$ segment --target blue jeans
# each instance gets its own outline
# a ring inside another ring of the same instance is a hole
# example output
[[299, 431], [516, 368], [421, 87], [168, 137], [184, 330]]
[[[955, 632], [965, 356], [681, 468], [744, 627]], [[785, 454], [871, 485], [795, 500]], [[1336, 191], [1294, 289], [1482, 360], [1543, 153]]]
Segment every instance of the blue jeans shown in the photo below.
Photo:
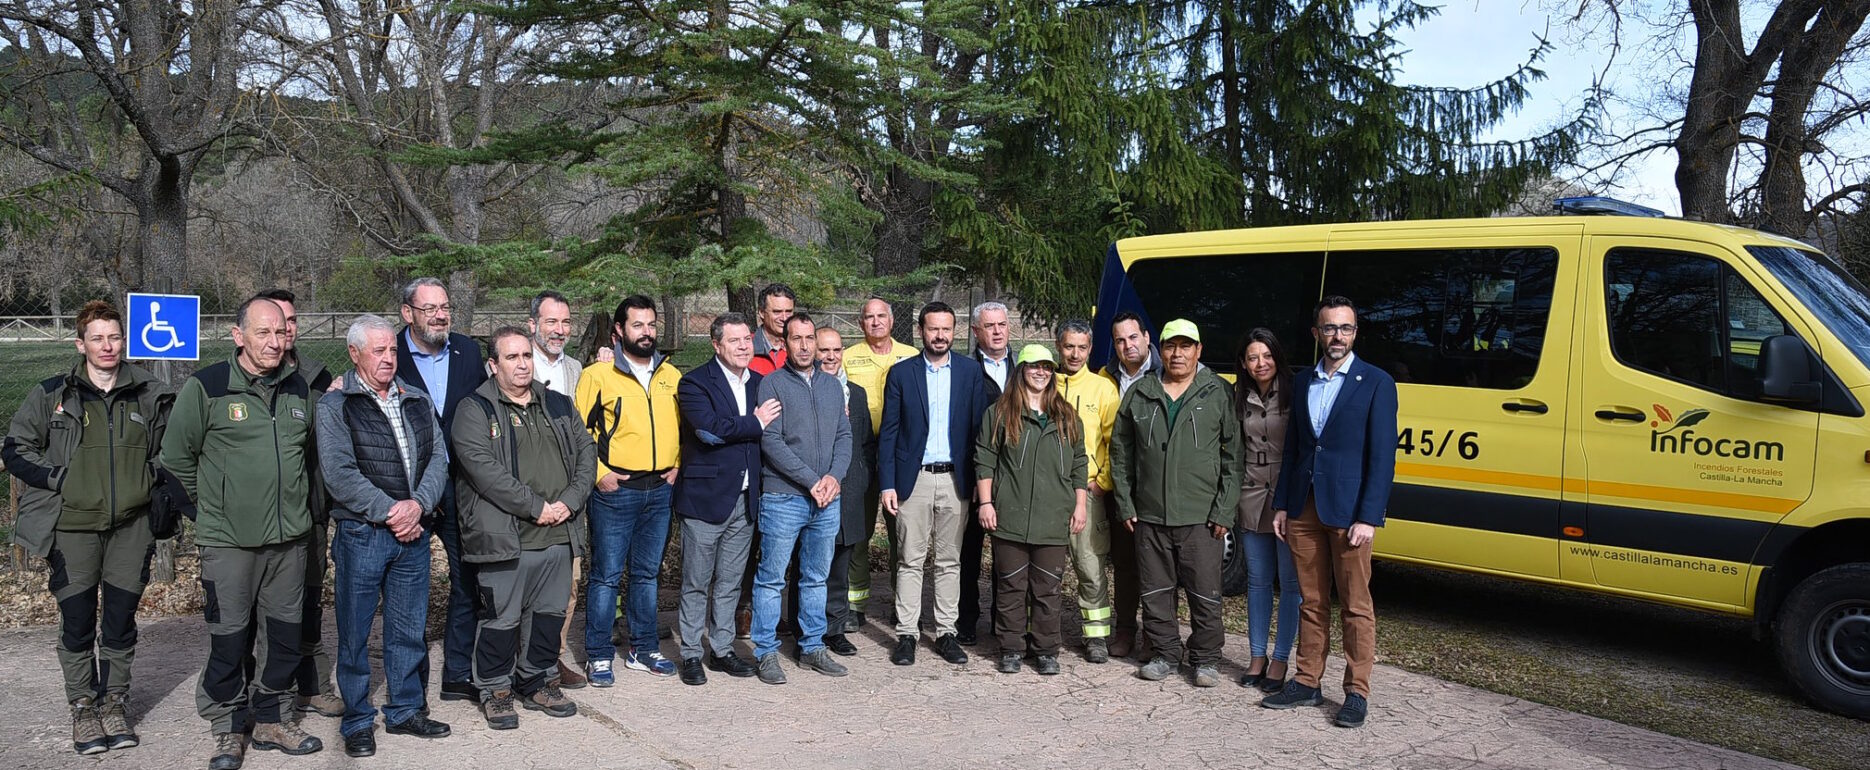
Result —
[[615, 657], [616, 648], [611, 640], [626, 563], [628, 567], [628, 588], [624, 613], [633, 649], [647, 653], [659, 650], [657, 605], [658, 579], [670, 530], [672, 487], [665, 484], [644, 491], [621, 486], [614, 492], [593, 491], [588, 506], [591, 551], [587, 591], [585, 645], [587, 660], [605, 660]]
[[1295, 564], [1289, 546], [1271, 533], [1246, 532], [1242, 534], [1248, 569], [1248, 633], [1251, 655], [1264, 658], [1267, 654], [1268, 625], [1272, 618], [1274, 601], [1273, 584], [1276, 573], [1280, 588], [1278, 601], [1279, 611], [1276, 634], [1271, 659], [1288, 661], [1299, 623], [1299, 611], [1302, 600]]
[[778, 650], [777, 631], [787, 571], [796, 544], [799, 563], [799, 592], [797, 618], [800, 628], [799, 653], [809, 654], [824, 647], [823, 638], [827, 628], [826, 607], [826, 583], [841, 522], [841, 511], [837, 497], [824, 507], [815, 506], [808, 496], [766, 493], [762, 495], [759, 518], [760, 560], [755, 579], [751, 636], [756, 658]]
[[373, 617], [383, 608], [382, 640], [385, 683], [385, 719], [390, 725], [406, 721], [426, 705], [422, 673], [426, 660], [425, 631], [428, 605], [431, 556], [427, 533], [406, 544], [397, 541], [388, 528], [352, 520], [338, 520], [331, 553], [335, 566], [335, 607], [338, 638], [335, 678], [346, 707], [339, 731], [347, 735], [372, 729], [377, 711], [370, 702], [370, 640]]

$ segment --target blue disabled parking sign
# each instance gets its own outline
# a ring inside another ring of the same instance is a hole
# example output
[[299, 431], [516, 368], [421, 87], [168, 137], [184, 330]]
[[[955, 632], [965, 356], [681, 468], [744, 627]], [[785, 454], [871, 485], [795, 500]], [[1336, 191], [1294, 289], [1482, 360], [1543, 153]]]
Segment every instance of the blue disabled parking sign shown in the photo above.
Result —
[[129, 293], [127, 300], [127, 338], [129, 359], [199, 361], [200, 297], [191, 295], [147, 294]]

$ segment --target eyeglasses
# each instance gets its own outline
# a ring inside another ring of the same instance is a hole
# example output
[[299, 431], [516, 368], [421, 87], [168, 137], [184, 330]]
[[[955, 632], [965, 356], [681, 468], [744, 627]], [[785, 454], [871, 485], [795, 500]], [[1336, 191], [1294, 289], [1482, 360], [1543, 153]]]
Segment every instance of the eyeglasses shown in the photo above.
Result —
[[1331, 324], [1314, 327], [1320, 334], [1326, 336], [1342, 336], [1347, 337], [1356, 335], [1357, 326], [1353, 324]]
[[439, 312], [451, 312], [452, 308], [451, 304], [432, 304], [423, 306], [411, 305], [405, 305], [424, 315], [433, 315]]

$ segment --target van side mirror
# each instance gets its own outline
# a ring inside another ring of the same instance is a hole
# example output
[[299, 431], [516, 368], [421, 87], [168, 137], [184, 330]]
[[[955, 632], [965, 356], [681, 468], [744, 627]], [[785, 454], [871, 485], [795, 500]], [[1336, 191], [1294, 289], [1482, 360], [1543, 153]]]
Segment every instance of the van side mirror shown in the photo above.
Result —
[[1794, 335], [1774, 335], [1762, 341], [1758, 363], [1761, 380], [1761, 398], [1768, 401], [1797, 404], [1816, 404], [1820, 399], [1819, 364], [1814, 353], [1804, 341]]

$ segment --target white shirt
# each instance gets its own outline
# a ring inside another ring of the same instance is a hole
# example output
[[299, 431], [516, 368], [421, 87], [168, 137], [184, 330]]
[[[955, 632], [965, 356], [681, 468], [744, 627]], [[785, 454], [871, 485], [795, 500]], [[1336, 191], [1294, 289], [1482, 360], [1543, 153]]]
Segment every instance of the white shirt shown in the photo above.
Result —
[[646, 393], [649, 391], [654, 370], [654, 359], [648, 364], [640, 366], [629, 356], [625, 356], [621, 358], [631, 373], [641, 384]]
[[580, 362], [568, 355], [561, 353], [556, 361], [550, 360], [540, 346], [535, 344], [533, 348], [534, 370], [534, 379], [543, 383], [551, 390], [569, 398], [575, 398], [577, 381], [582, 369]]
[[[749, 414], [746, 393], [746, 386], [750, 379], [750, 370], [743, 369], [737, 377], [717, 356], [715, 360], [723, 375], [730, 384], [730, 390], [735, 400], [738, 415], [745, 416]], [[743, 471], [743, 480], [742, 491], [747, 491], [751, 485], [748, 471]], [[644, 386], [647, 390], [647, 380]]]

